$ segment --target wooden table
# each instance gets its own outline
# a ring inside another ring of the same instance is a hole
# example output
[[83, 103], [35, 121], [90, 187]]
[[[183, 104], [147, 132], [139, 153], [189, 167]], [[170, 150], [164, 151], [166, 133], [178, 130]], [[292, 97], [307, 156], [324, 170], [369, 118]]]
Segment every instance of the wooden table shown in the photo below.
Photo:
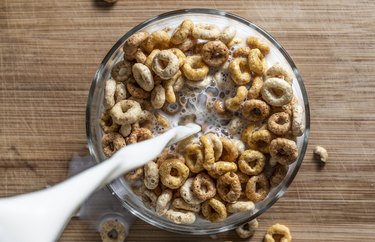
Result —
[[[295, 61], [304, 79], [308, 91], [311, 109], [311, 136], [304, 162], [298, 175], [285, 196], [271, 209], [259, 218], [260, 226], [252, 241], [260, 241], [269, 225], [277, 222], [289, 225], [295, 241], [374, 241], [375, 233], [375, 16], [375, 1], [369, 1], [214, 1], [149, 1], [121, 0], [112, 7], [99, 1], [83, 0], [41, 0], [37, 1], [1, 0], [0, 7], [0, 196], [8, 196], [31, 191], [59, 182], [66, 178], [69, 161], [73, 152], [85, 154], [85, 105], [92, 78], [101, 60], [117, 39], [133, 26], [150, 17], [173, 9], [199, 7], [216, 8], [232, 12], [259, 24], [280, 41]], [[155, 228], [138, 220], [132, 228], [128, 241], [213, 241], [208, 237], [195, 237], [172, 234]], [[70, 222], [60, 241], [100, 241], [99, 235], [88, 227], [87, 221], [75, 220]], [[318, 144], [327, 147], [331, 158], [323, 168], [312, 159], [312, 149]], [[239, 240], [233, 231], [218, 236], [216, 241]]]

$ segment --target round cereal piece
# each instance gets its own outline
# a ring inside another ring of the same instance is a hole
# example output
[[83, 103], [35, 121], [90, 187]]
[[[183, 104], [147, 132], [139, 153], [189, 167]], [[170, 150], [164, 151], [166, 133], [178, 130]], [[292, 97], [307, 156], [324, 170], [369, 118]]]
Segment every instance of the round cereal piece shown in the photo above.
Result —
[[199, 81], [197, 81], [185, 80], [185, 82], [186, 86], [193, 89], [195, 88], [200, 89], [204, 89], [208, 87], [212, 81], [212, 77], [210, 76], [206, 76], [203, 80]]
[[295, 105], [292, 105], [292, 125], [291, 123], [292, 134], [295, 136], [300, 136], [304, 133], [305, 127], [304, 123], [303, 122], [303, 107], [297, 104], [293, 104]]
[[99, 230], [101, 238], [103, 242], [121, 242], [125, 241], [126, 237], [126, 229], [124, 224], [118, 220], [114, 218], [112, 219], [108, 219], [100, 224], [100, 226]]
[[178, 58], [179, 62], [179, 67], [183, 67], [181, 66], [185, 63], [186, 57], [186, 56], [180, 49], [176, 48], [170, 48], [172, 49], [168, 49]]
[[214, 198], [211, 198], [203, 203], [201, 207], [201, 210], [204, 217], [212, 222], [220, 222], [225, 220], [227, 216], [227, 213], [225, 205], [219, 200]]
[[110, 116], [108, 112], [105, 112], [101, 114], [101, 118], [100, 119], [99, 124], [102, 129], [104, 133], [116, 132], [119, 130], [120, 126], [121, 125], [119, 125], [113, 121], [112, 117]]
[[119, 82], [121, 82], [125, 81], [131, 77], [132, 75], [132, 63], [128, 61], [124, 60], [125, 61], [121, 61], [115, 64], [111, 71], [111, 74], [112, 78]]
[[203, 45], [202, 50], [201, 52], [203, 61], [209, 66], [214, 67], [218, 67], [225, 63], [227, 60], [229, 55], [229, 51], [227, 47], [224, 43], [219, 40], [214, 40], [216, 41], [209, 41], [205, 44]]
[[127, 91], [128, 91], [131, 96], [137, 99], [146, 99], [150, 97], [150, 92], [146, 91], [140, 87], [139, 88], [138, 84], [135, 84], [135, 80], [131, 79], [131, 81], [128, 81], [126, 84]]
[[253, 150], [247, 150], [243, 153], [242, 153], [238, 161], [238, 164], [240, 171], [248, 175], [257, 175], [259, 174], [264, 170], [266, 158], [261, 152]]
[[123, 47], [124, 54], [124, 58], [127, 60], [131, 60], [135, 58], [135, 55], [137, 51], [139, 46], [149, 37], [149, 34], [146, 32], [141, 31], [134, 34], [128, 38]]
[[158, 196], [152, 191], [151, 190], [145, 189], [142, 194], [141, 197], [142, 201], [146, 208], [152, 209], [150, 208], [155, 208], [156, 206]]
[[121, 125], [120, 130], [119, 128], [119, 133], [124, 137], [125, 137], [129, 136], [132, 130], [132, 128], [130, 124], [124, 124], [126, 125]]
[[270, 144], [273, 138], [272, 134], [267, 130], [260, 129], [260, 130], [255, 131], [253, 132], [249, 141], [247, 144], [251, 149], [258, 150], [264, 153], [270, 153]]
[[291, 124], [290, 116], [287, 113], [283, 112], [278, 112], [280, 113], [275, 113], [270, 116], [268, 120], [267, 125], [268, 129], [273, 133], [277, 135], [284, 135], [290, 130]]
[[261, 42], [260, 40], [255, 37], [252, 37], [252, 36], [248, 38], [246, 42], [248, 46], [252, 49], [259, 49], [264, 56], [268, 54], [270, 52], [270, 48], [266, 44]]
[[159, 173], [161, 182], [167, 187], [172, 189], [176, 189], [182, 186], [188, 177], [189, 173], [189, 169], [184, 163], [177, 159], [168, 159], [161, 164], [159, 168]]
[[279, 164], [277, 164], [273, 172], [272, 173], [270, 180], [270, 183], [272, 187], [275, 187], [280, 184], [285, 177], [288, 171], [288, 166]]
[[179, 69], [179, 60], [178, 58], [172, 51], [168, 50], [163, 50], [158, 53], [157, 53], [153, 59], [152, 66], [152, 68], [156, 75], [165, 80], [172, 78], [178, 71]]
[[143, 167], [140, 167], [136, 169], [129, 172], [124, 175], [124, 179], [129, 182], [134, 182], [139, 180], [143, 178], [144, 176], [144, 171]]
[[237, 149], [233, 142], [229, 139], [224, 137], [220, 137], [220, 140], [223, 146], [223, 149], [222, 154], [219, 160], [231, 162], [235, 162], [239, 154]]
[[233, 57], [236, 58], [240, 57], [247, 58], [248, 58], [248, 57], [250, 53], [250, 49], [251, 51], [250, 47], [246, 46], [243, 46], [238, 48], [233, 51]]
[[297, 159], [298, 155], [298, 148], [296, 142], [293, 141], [288, 139], [282, 138], [277, 138], [273, 140], [272, 140], [269, 146], [269, 150], [271, 157], [272, 157], [279, 163], [285, 165], [289, 165], [295, 161]]
[[194, 23], [189, 19], [186, 19], [175, 29], [170, 40], [171, 43], [177, 45], [183, 43], [191, 34], [194, 27]]
[[115, 102], [117, 103], [121, 101], [126, 99], [127, 95], [127, 93], [126, 88], [124, 83], [118, 83], [117, 82], [114, 96], [115, 98]]
[[152, 72], [152, 65], [154, 57], [161, 51], [158, 49], [154, 49], [147, 57], [144, 63], [144, 65], [146, 65]]
[[198, 213], [200, 210], [200, 204], [194, 205], [186, 203], [182, 198], [175, 198], [172, 203], [172, 205], [174, 208], [184, 210], [193, 212]]
[[144, 90], [147, 91], [151, 91], [154, 87], [154, 82], [153, 77], [149, 68], [143, 64], [139, 63], [135, 63], [132, 68], [133, 76], [138, 85]]
[[258, 227], [258, 223], [257, 219], [256, 219], [249, 221], [249, 222], [242, 225], [235, 230], [238, 236], [241, 238], [246, 239], [244, 238], [249, 238], [254, 235], [255, 232]]
[[[283, 242], [290, 242], [292, 241], [292, 237], [289, 228], [281, 224], [279, 224], [277, 223], [268, 228], [264, 238], [264, 242], [274, 242], [278, 241]], [[274, 238], [277, 236], [279, 239]]]
[[293, 91], [291, 85], [284, 80], [279, 78], [268, 78], [263, 84], [261, 91], [262, 98], [269, 104], [273, 106], [282, 106], [288, 103], [292, 100], [293, 96]]
[[236, 28], [233, 26], [229, 26], [225, 27], [223, 31], [221, 33], [219, 37], [219, 40], [226, 44], [228, 43], [235, 37], [236, 33]]
[[163, 86], [165, 90], [165, 95], [167, 104], [168, 103], [176, 103], [176, 95], [173, 86], [176, 81], [181, 75], [181, 71], [178, 71], [173, 77], [165, 81], [164, 80]]
[[135, 59], [137, 63], [141, 63], [144, 64], [147, 58], [147, 57], [143, 51], [139, 48], [134, 55], [134, 59]]
[[214, 177], [217, 177], [222, 175], [228, 172], [236, 172], [237, 170], [237, 166], [234, 162], [222, 161], [217, 161], [211, 166], [209, 172], [211, 171], [213, 172], [209, 174], [211, 175], [214, 174], [213, 178]]
[[169, 209], [166, 213], [165, 215], [167, 219], [177, 224], [192, 224], [195, 222], [196, 218], [195, 213], [188, 211], [179, 210], [173, 209]]
[[195, 178], [190, 178], [185, 181], [185, 183], [181, 186], [180, 190], [180, 194], [184, 201], [189, 204], [193, 205], [197, 205], [202, 203], [204, 200], [197, 198], [193, 192], [192, 191], [193, 179]]
[[237, 201], [240, 196], [241, 192], [241, 184], [239, 179], [235, 172], [228, 172], [223, 175], [219, 177], [216, 184], [217, 192], [221, 198], [222, 199], [226, 202], [232, 203], [236, 201]]
[[164, 190], [158, 198], [157, 198], [155, 211], [158, 216], [161, 216], [165, 214], [168, 210], [170, 206], [173, 194], [172, 190], [168, 189], [167, 189], [165, 190]]
[[166, 129], [170, 128], [170, 126], [171, 126], [169, 121], [168, 118], [163, 115], [159, 113], [156, 113], [155, 115], [157, 123], [163, 128]]
[[163, 151], [158, 157], [156, 161], [156, 162], [158, 165], [159, 168], [161, 164], [167, 160], [171, 159], [175, 159], [179, 160], [183, 163], [185, 164], [185, 160], [183, 156], [180, 154], [176, 152], [174, 152], [168, 149], [164, 149]]
[[235, 139], [231, 139], [231, 140], [237, 149], [238, 153], [241, 154], [245, 151], [245, 145], [241, 140]]
[[177, 103], [171, 103], [165, 102], [164, 107], [163, 105], [162, 110], [166, 113], [170, 115], [174, 115], [180, 112], [181, 108], [181, 106]]
[[252, 135], [255, 130], [256, 127], [255, 124], [249, 124], [247, 127], [242, 130], [241, 135], [241, 140], [246, 144], [248, 144], [250, 141]]
[[127, 138], [126, 141], [127, 144], [133, 144], [149, 139], [153, 137], [153, 136], [152, 132], [148, 129], [144, 128], [135, 128]]
[[246, 98], [248, 92], [246, 87], [244, 86], [241, 86], [237, 87], [236, 95], [232, 98], [229, 98], [225, 100], [225, 106], [227, 110], [234, 112], [238, 111], [240, 109], [241, 105]]
[[211, 170], [212, 165], [215, 163], [215, 156], [213, 144], [211, 139], [205, 135], [204, 135], [202, 136], [201, 136], [200, 140], [203, 145], [204, 151], [204, 159], [203, 167], [207, 170]]
[[270, 189], [269, 186], [269, 182], [267, 178], [264, 174], [259, 174], [261, 175], [251, 177], [248, 181], [246, 185], [246, 189], [245, 192], [246, 196], [249, 200], [254, 202], [258, 202], [264, 199], [268, 194]]
[[234, 135], [238, 133], [240, 128], [243, 124], [241, 119], [239, 117], [235, 117], [228, 123], [227, 128], [228, 132], [232, 135]]
[[289, 83], [291, 86], [293, 81], [293, 76], [291, 72], [286, 68], [279, 63], [276, 63], [267, 70], [265, 74], [265, 79], [271, 78], [272, 77], [276, 77], [282, 79], [283, 79]]
[[224, 102], [220, 100], [216, 100], [213, 105], [213, 108], [216, 113], [220, 115], [224, 115], [227, 114], [227, 111], [226, 111]]
[[193, 136], [190, 136], [182, 140], [177, 143], [177, 147], [176, 151], [181, 154], [184, 154], [185, 153], [185, 149], [189, 144], [198, 143], [199, 143], [198, 139]]
[[313, 151], [314, 155], [314, 158], [318, 159], [320, 161], [325, 163], [326, 161], [327, 163], [328, 158], [328, 154], [327, 150], [323, 147], [318, 145], [317, 147], [316, 145]]
[[251, 78], [251, 75], [250, 70], [248, 66], [247, 59], [243, 58], [235, 58], [230, 62], [229, 67], [229, 74], [232, 79], [235, 83], [237, 85], [244, 85], [250, 82]]
[[248, 57], [249, 68], [250, 70], [251, 71], [258, 75], [264, 75], [262, 74], [266, 71], [265, 70], [263, 62], [264, 57], [259, 49], [251, 49], [249, 54]]
[[103, 153], [108, 157], [112, 156], [118, 150], [126, 145], [125, 140], [119, 133], [111, 132], [112, 133], [107, 133], [103, 135], [102, 140]]
[[156, 49], [165, 50], [163, 49], [168, 49], [170, 42], [170, 37], [168, 33], [163, 30], [159, 30], [150, 34], [146, 40], [141, 44], [141, 48], [148, 53], [152, 52], [152, 50]]
[[172, 86], [173, 86], [173, 89], [176, 94], [178, 92], [181, 91], [184, 86], [186, 78], [182, 75], [180, 75]]
[[194, 195], [200, 200], [204, 201], [211, 198], [215, 196], [216, 192], [215, 182], [212, 180], [210, 176], [204, 173], [199, 173], [193, 180], [192, 187], [191, 189]]
[[190, 144], [186, 146], [185, 151], [185, 159], [187, 167], [189, 168], [191, 172], [196, 173], [198, 173], [204, 170], [203, 164], [204, 162], [204, 158], [202, 148], [200, 144]]
[[222, 155], [223, 149], [223, 145], [220, 139], [216, 134], [212, 133], [208, 133], [204, 135], [210, 139], [213, 145], [215, 160], [215, 161], [219, 160], [219, 159]]
[[165, 102], [165, 90], [163, 86], [159, 84], [160, 85], [155, 86], [151, 93], [151, 105], [154, 107], [152, 108], [158, 109], [162, 108]]
[[237, 202], [227, 204], [227, 206], [226, 207], [228, 212], [231, 213], [245, 212], [253, 210], [254, 208], [255, 207], [253, 202], [249, 201], [235, 201]]
[[200, 24], [195, 24], [194, 29], [193, 27], [192, 34], [193, 38], [197, 39], [212, 40], [218, 39], [221, 33], [220, 29], [215, 25], [211, 24], [199, 23]]
[[196, 56], [188, 56], [183, 66], [182, 67], [183, 74], [184, 74], [186, 78], [192, 81], [200, 81], [204, 79], [207, 76], [209, 68], [207, 66], [203, 61], [201, 56], [200, 56], [194, 55]]
[[187, 52], [188, 51], [196, 45], [197, 41], [197, 40], [190, 37], [189, 37], [185, 39], [182, 43], [175, 46], [177, 48], [184, 52]]
[[116, 85], [116, 81], [112, 79], [108, 79], [105, 84], [104, 93], [104, 106], [106, 110], [108, 110], [112, 108], [115, 104], [115, 97]]
[[151, 161], [147, 163], [144, 166], [144, 174], [145, 178], [144, 179], [144, 183], [147, 189], [153, 190], [154, 189], [158, 186], [159, 182], [159, 170], [158, 166], [155, 162]]
[[268, 104], [262, 100], [252, 99], [253, 100], [248, 100], [244, 102], [243, 103], [241, 112], [244, 118], [250, 121], [255, 122], [262, 121], [267, 118], [270, 114], [270, 108]]
[[234, 37], [233, 39], [226, 44], [228, 47], [228, 48], [232, 48], [234, 46], [242, 43], [242, 39]]
[[195, 123], [196, 119], [196, 115], [194, 114], [191, 114], [187, 115], [181, 116], [178, 122], [178, 125], [185, 125], [189, 123]]
[[140, 128], [145, 128], [151, 130], [153, 130], [155, 127], [156, 122], [156, 118], [154, 114], [149, 111], [145, 110], [143, 110], [139, 118], [138, 122], [137, 122]]
[[263, 80], [258, 76], [256, 76], [253, 80], [250, 89], [248, 91], [248, 99], [255, 99], [259, 98], [261, 93], [261, 89], [263, 85]]

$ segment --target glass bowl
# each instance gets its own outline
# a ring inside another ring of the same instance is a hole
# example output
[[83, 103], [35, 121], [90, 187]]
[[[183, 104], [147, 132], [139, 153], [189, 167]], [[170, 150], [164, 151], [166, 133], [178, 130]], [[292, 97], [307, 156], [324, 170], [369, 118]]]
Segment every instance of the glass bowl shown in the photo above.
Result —
[[99, 125], [99, 120], [101, 113], [104, 109], [102, 104], [103, 100], [104, 88], [105, 81], [109, 78], [112, 66], [123, 58], [123, 52], [122, 47], [125, 41], [133, 34], [142, 30], [150, 32], [168, 27], [175, 28], [182, 20], [187, 18], [191, 19], [195, 22], [210, 23], [222, 26], [235, 25], [237, 30], [237, 36], [241, 37], [241, 34], [248, 36], [251, 35], [259, 38], [271, 47], [271, 51], [266, 58], [270, 66], [278, 60], [282, 65], [290, 68], [293, 72], [294, 77], [293, 88], [295, 94], [298, 98], [299, 103], [304, 109], [304, 121], [306, 129], [303, 135], [297, 138], [297, 143], [299, 150], [298, 159], [290, 166], [287, 174], [283, 181], [276, 187], [272, 189], [269, 194], [263, 201], [256, 203], [255, 209], [249, 212], [238, 213], [230, 216], [223, 222], [213, 223], [199, 218], [194, 224], [188, 225], [182, 225], [176, 224], [162, 217], [157, 216], [153, 211], [146, 208], [138, 197], [134, 195], [130, 188], [122, 178], [117, 179], [108, 185], [113, 195], [117, 197], [120, 203], [138, 217], [148, 223], [165, 230], [180, 233], [199, 235], [217, 233], [233, 229], [238, 226], [246, 222], [255, 218], [263, 213], [268, 209], [284, 194], [296, 175], [302, 163], [307, 147], [310, 124], [309, 107], [307, 95], [302, 79], [293, 61], [281, 45], [268, 33], [253, 23], [245, 19], [230, 13], [218, 10], [208, 9], [185, 9], [165, 13], [151, 18], [133, 28], [120, 38], [105, 57], [97, 70], [90, 89], [87, 105], [86, 116], [86, 128], [89, 148], [92, 158], [98, 163], [104, 161], [106, 158], [102, 151], [101, 140], [102, 136], [102, 132]]

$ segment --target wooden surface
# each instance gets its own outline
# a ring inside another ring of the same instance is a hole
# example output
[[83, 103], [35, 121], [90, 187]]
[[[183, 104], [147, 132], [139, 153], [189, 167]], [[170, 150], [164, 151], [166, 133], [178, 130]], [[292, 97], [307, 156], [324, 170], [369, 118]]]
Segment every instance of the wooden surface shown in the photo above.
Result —
[[[295, 241], [374, 241], [375, 235], [375, 36], [375, 1], [224, 1], [149, 1], [121, 0], [112, 7], [99, 1], [81, 0], [41, 0], [35, 1], [1, 0], [0, 7], [0, 196], [8, 196], [31, 191], [59, 182], [66, 178], [69, 161], [73, 152], [85, 154], [85, 105], [92, 78], [101, 60], [117, 39], [133, 26], [150, 17], [166, 11], [180, 8], [203, 7], [216, 8], [232, 12], [259, 24], [280, 41], [295, 61], [303, 77], [308, 91], [311, 108], [311, 136], [307, 153], [302, 168], [285, 196], [271, 209], [259, 218], [260, 227], [252, 241], [260, 241], [267, 227], [277, 222], [289, 225]], [[197, 238], [164, 232], [138, 220], [132, 228], [128, 241], [241, 241], [233, 232], [224, 233], [214, 240], [206, 236]], [[99, 234], [89, 228], [87, 221], [74, 220], [69, 224], [60, 241], [100, 241]], [[318, 144], [327, 147], [331, 158], [323, 168], [312, 159], [312, 149]]]

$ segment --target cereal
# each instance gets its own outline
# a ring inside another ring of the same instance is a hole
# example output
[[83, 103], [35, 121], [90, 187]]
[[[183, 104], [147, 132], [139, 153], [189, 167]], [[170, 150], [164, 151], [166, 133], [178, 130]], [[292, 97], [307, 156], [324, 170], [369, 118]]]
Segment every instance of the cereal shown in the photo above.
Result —
[[176, 189], [182, 186], [188, 177], [189, 173], [189, 169], [184, 163], [177, 159], [168, 159], [160, 165], [159, 169], [160, 179], [163, 184], [167, 187], [172, 189]]
[[270, 131], [275, 134], [280, 136], [283, 135], [284, 135], [290, 130], [291, 124], [290, 116], [287, 113], [283, 112], [278, 112], [280, 113], [275, 113], [270, 116], [268, 120], [267, 126]]
[[226, 207], [225, 206], [222, 202], [217, 199], [213, 198], [211, 198], [203, 203], [201, 207], [201, 209], [203, 216], [212, 222], [220, 222], [226, 219], [227, 215]]
[[247, 59], [243, 58], [236, 58], [232, 60], [229, 65], [229, 72], [230, 76], [234, 82], [238, 85], [244, 85], [250, 82], [251, 78], [250, 70], [248, 66]]
[[286, 175], [288, 171], [288, 166], [279, 164], [277, 164], [271, 176], [270, 181], [271, 186], [274, 187], [280, 184]]
[[116, 63], [112, 69], [111, 74], [112, 78], [120, 82], [126, 81], [128, 79], [132, 76], [132, 63], [128, 61], [125, 60], [117, 63]]
[[205, 201], [215, 196], [216, 192], [215, 182], [214, 182], [210, 176], [204, 173], [199, 173], [193, 180], [192, 187], [191, 189], [194, 195], [200, 200]]
[[112, 108], [115, 104], [115, 97], [116, 85], [116, 81], [112, 79], [108, 79], [105, 84], [104, 93], [104, 106], [106, 110], [108, 110]]
[[185, 52], [189, 50], [195, 45], [197, 41], [195, 39], [188, 37], [188, 38], [184, 40], [181, 44], [176, 45], [176, 48], [180, 49], [181, 51]]
[[180, 154], [176, 152], [171, 151], [167, 149], [163, 149], [165, 150], [158, 156], [156, 163], [158, 164], [159, 168], [161, 164], [167, 160], [172, 159], [176, 159], [182, 162], [183, 163], [185, 163], [185, 161], [184, 157]]
[[211, 139], [205, 135], [204, 135], [202, 136], [201, 136], [200, 140], [203, 145], [204, 149], [204, 159], [203, 167], [207, 170], [211, 170], [212, 165], [215, 163], [215, 157], [213, 144]]
[[142, 178], [143, 178], [144, 174], [144, 170], [143, 167], [140, 167], [136, 169], [125, 174], [124, 176], [125, 180], [132, 182], [136, 181]]
[[214, 154], [215, 158], [215, 161], [219, 160], [219, 159], [222, 155], [223, 149], [223, 145], [221, 139], [216, 135], [212, 133], [209, 133], [205, 135], [205, 136], [210, 139], [213, 145]]
[[191, 20], [187, 19], [186, 19], [176, 28], [170, 40], [171, 43], [176, 45], [179, 44], [183, 43], [191, 34], [194, 27], [194, 23]]
[[[290, 242], [292, 241], [292, 237], [289, 228], [281, 224], [275, 224], [268, 228], [264, 238], [264, 242], [274, 242], [278, 241], [283, 242]], [[278, 239], [275, 238], [277, 235]]]
[[239, 154], [237, 149], [233, 142], [229, 139], [222, 137], [220, 137], [220, 141], [222, 142], [223, 148], [222, 154], [220, 158], [220, 160], [224, 161], [233, 162], [236, 160]]
[[270, 52], [270, 48], [265, 44], [260, 41], [260, 40], [255, 37], [249, 37], [246, 42], [248, 46], [252, 49], [259, 49], [264, 56], [268, 54]]
[[252, 220], [247, 223], [246, 223], [239, 227], [235, 230], [238, 236], [243, 239], [248, 238], [254, 235], [255, 232], [258, 227], [258, 223], [257, 219], [253, 219], [255, 220]]
[[236, 33], [236, 29], [232, 26], [229, 26], [225, 27], [223, 31], [221, 33], [219, 37], [219, 40], [226, 44], [228, 43], [235, 37]]
[[152, 72], [152, 65], [154, 57], [161, 51], [158, 49], [154, 49], [147, 57], [144, 63], [144, 65], [146, 65]]
[[236, 95], [232, 98], [229, 98], [225, 100], [225, 105], [226, 109], [231, 111], [234, 112], [238, 111], [239, 110], [241, 105], [245, 99], [247, 95], [248, 92], [246, 87], [244, 86], [241, 86], [237, 87]]
[[279, 63], [276, 63], [267, 70], [265, 74], [265, 79], [271, 78], [272, 77], [276, 77], [282, 79], [283, 79], [289, 83], [291, 86], [293, 81], [293, 77], [292, 73]]
[[258, 76], [256, 76], [253, 80], [250, 89], [248, 91], [248, 99], [254, 99], [259, 98], [261, 93], [261, 89], [263, 85], [263, 80]]
[[245, 145], [241, 140], [235, 139], [230, 140], [232, 141], [234, 145], [237, 149], [238, 153], [241, 154], [245, 151]]
[[171, 203], [173, 193], [172, 190], [169, 189], [165, 189], [157, 199], [155, 209], [157, 215], [160, 216], [164, 215], [168, 210]]
[[261, 91], [262, 98], [269, 104], [273, 106], [280, 106], [284, 105], [288, 103], [292, 100], [293, 96], [293, 91], [291, 85], [284, 80], [283, 79], [275, 78], [268, 78], [263, 84]]
[[201, 56], [188, 56], [186, 59], [185, 63], [182, 67], [182, 70], [187, 79], [191, 80], [192, 81], [199, 81], [203, 80], [206, 76], [209, 70], [207, 66], [203, 61]]
[[253, 100], [248, 100], [244, 102], [243, 103], [241, 112], [244, 118], [248, 119], [247, 120], [255, 122], [262, 121], [268, 117], [270, 113], [270, 108], [268, 104], [262, 100], [252, 99]]
[[249, 124], [245, 129], [244, 128], [241, 134], [241, 139], [244, 143], [249, 144], [250, 140], [251, 142], [251, 137], [254, 131], [255, 131], [255, 127], [257, 127], [253, 124]]
[[218, 40], [214, 40], [216, 41], [210, 41], [205, 44], [204, 45], [201, 52], [203, 61], [209, 66], [214, 67], [218, 67], [225, 63], [227, 60], [229, 55], [229, 51], [226, 45], [222, 42]]
[[227, 172], [233, 172], [237, 171], [237, 166], [234, 162], [222, 161], [217, 161], [211, 166], [209, 171], [212, 171], [216, 176], [216, 177], [224, 174]]
[[149, 139], [153, 137], [152, 133], [149, 129], [143, 128], [135, 128], [131, 133], [126, 139], [126, 143], [128, 144], [132, 144], [136, 143]]
[[182, 186], [181, 185], [180, 192], [181, 196], [185, 202], [192, 205], [196, 205], [201, 204], [204, 200], [197, 198], [193, 192], [192, 191], [193, 178], [188, 178]]
[[138, 49], [134, 56], [135, 59], [137, 63], [141, 63], [144, 64], [147, 58], [147, 57], [141, 49]]
[[130, 136], [130, 134], [132, 130], [132, 128], [130, 124], [124, 124], [126, 125], [121, 125], [120, 130], [119, 128], [119, 132], [123, 137], [127, 137], [129, 134]]
[[199, 81], [197, 81], [185, 80], [185, 83], [187, 87], [195, 89], [194, 88], [200, 89], [200, 90], [205, 88], [210, 85], [212, 79], [210, 78], [212, 77], [206, 76], [203, 80]]
[[118, 83], [117, 82], [114, 96], [115, 98], [115, 102], [117, 103], [121, 101], [126, 99], [127, 95], [126, 87], [125, 87], [124, 83]]
[[259, 174], [261, 175], [251, 177], [248, 181], [246, 185], [246, 189], [245, 193], [247, 198], [251, 201], [256, 202], [263, 200], [267, 195], [269, 192], [269, 182], [266, 176], [262, 174]]
[[236, 37], [234, 38], [230, 41], [227, 43], [228, 48], [231, 48], [235, 45], [241, 44], [242, 43], [242, 39], [236, 38]]
[[225, 107], [224, 102], [220, 100], [216, 100], [213, 105], [214, 111], [218, 114], [220, 115], [227, 114]]
[[211, 24], [195, 24], [195, 25], [192, 31], [192, 36], [196, 39], [213, 40], [218, 39], [221, 33], [220, 29], [215, 25]]
[[185, 158], [186, 164], [190, 170], [190, 171], [194, 173], [198, 173], [204, 170], [203, 164], [204, 162], [204, 158], [202, 148], [200, 144], [190, 144], [186, 146], [185, 151]]
[[126, 87], [130, 95], [135, 98], [140, 99], [145, 99], [149, 97], [150, 96], [150, 92], [145, 91], [145, 90], [138, 86], [133, 83], [136, 81], [129, 81], [126, 83]]
[[226, 208], [229, 213], [234, 213], [250, 211], [254, 209], [254, 203], [250, 201], [235, 201], [237, 202], [227, 204]]
[[313, 154], [314, 152], [315, 158], [317, 158], [322, 162], [327, 162], [328, 158], [328, 153], [326, 149], [324, 147], [320, 146], [316, 146], [314, 149]]
[[167, 219], [177, 224], [191, 224], [195, 222], [196, 217], [194, 213], [189, 211], [178, 210], [174, 209], [169, 209], [166, 213], [165, 215]]
[[150, 34], [146, 40], [141, 44], [141, 48], [148, 53], [152, 52], [152, 50], [157, 49], [163, 50], [168, 48], [170, 43], [170, 37], [167, 32], [166, 32], [162, 30], [158, 30], [160, 31], [156, 31]]
[[271, 133], [267, 130], [259, 129], [261, 130], [254, 131], [252, 134], [250, 139], [247, 144], [248, 144], [251, 149], [259, 150], [260, 151], [264, 153], [270, 153], [270, 144], [273, 139], [273, 137]]
[[181, 90], [184, 86], [186, 78], [182, 75], [180, 75], [177, 79], [173, 85], [173, 89], [175, 93], [181, 91]]
[[172, 203], [172, 206], [177, 209], [183, 209], [181, 210], [191, 211], [197, 213], [200, 211], [200, 207], [201, 207], [199, 204], [195, 205], [189, 204], [185, 202], [182, 198], [175, 198]]
[[240, 118], [236, 117], [234, 118], [228, 123], [227, 128], [230, 134], [235, 135], [243, 124]]
[[183, 67], [181, 66], [185, 63], [186, 57], [186, 56], [180, 49], [176, 48], [172, 48], [168, 50], [170, 51], [178, 58], [179, 62], [179, 67]]
[[238, 161], [238, 166], [241, 172], [242, 172], [248, 175], [256, 175], [260, 174], [263, 170], [265, 166], [265, 162], [266, 158], [261, 152], [253, 150], [247, 150], [243, 153], [242, 153]]
[[179, 69], [179, 60], [175, 54], [173, 54], [173, 52], [169, 50], [163, 50], [158, 53], [157, 53], [153, 59], [152, 66], [152, 68], [156, 75], [165, 80], [172, 78], [175, 75]]
[[171, 79], [164, 81], [164, 85], [163, 86], [165, 90], [166, 102], [171, 103], [175, 103], [176, 101], [176, 97], [175, 92], [173, 88], [173, 86], [176, 81], [181, 75], [181, 71], [178, 71]]
[[139, 63], [135, 63], [132, 68], [133, 76], [138, 85], [144, 90], [147, 91], [151, 91], [154, 87], [154, 82], [153, 77], [149, 68], [143, 64]]
[[249, 55], [251, 50], [248, 46], [244, 46], [240, 47], [233, 51], [233, 57], [235, 58], [239, 57], [248, 58]]
[[147, 189], [144, 190], [141, 196], [142, 201], [147, 208], [152, 209], [150, 208], [155, 208], [156, 206], [158, 196], [152, 191]]
[[178, 103], [170, 103], [166, 102], [162, 108], [162, 110], [166, 113], [170, 115], [174, 115], [178, 113], [179, 111], [180, 113], [181, 107]]
[[222, 199], [226, 202], [233, 203], [233, 202], [237, 201], [240, 196], [241, 192], [241, 186], [240, 181], [236, 173], [232, 172], [228, 172], [223, 175], [219, 177], [216, 184], [217, 188], [217, 192], [221, 198]]
[[264, 61], [264, 57], [260, 51], [259, 49], [251, 49], [249, 54], [248, 59], [250, 71], [251, 71], [258, 75], [262, 75], [263, 74], [265, 70]]
[[143, 110], [139, 118], [138, 122], [137, 122], [140, 128], [145, 128], [150, 130], [154, 129], [156, 122], [156, 118], [154, 114], [149, 111], [145, 110]]
[[144, 179], [144, 183], [147, 189], [153, 190], [154, 189], [158, 186], [159, 182], [159, 170], [158, 166], [155, 162], [151, 161], [144, 165], [144, 174], [145, 178]]
[[155, 115], [157, 123], [161, 125], [161, 128], [162, 126], [165, 130], [166, 129], [170, 128], [170, 123], [168, 119], [169, 118], [167, 118], [161, 114], [160, 113], [156, 113]]
[[298, 148], [296, 142], [293, 141], [288, 139], [282, 138], [277, 138], [273, 140], [272, 140], [269, 146], [270, 155], [279, 163], [284, 165], [288, 165], [292, 163], [297, 159], [298, 155]]
[[182, 116], [179, 121], [178, 124], [179, 125], [185, 125], [189, 123], [195, 123], [196, 119], [196, 115], [194, 114], [190, 114], [188, 115]]
[[124, 138], [118, 133], [111, 132], [103, 135], [102, 140], [103, 151], [106, 156], [109, 157], [118, 150], [126, 145]]
[[102, 129], [104, 133], [116, 132], [119, 130], [120, 126], [116, 123], [114, 122], [112, 118], [109, 114], [108, 112], [104, 112], [106, 113], [102, 113], [99, 123], [99, 124]]
[[134, 58], [139, 46], [149, 37], [149, 34], [146, 32], [137, 32], [128, 38], [123, 47], [124, 54], [124, 58], [128, 60], [130, 60], [134, 59]]
[[292, 105], [292, 122], [291, 126], [292, 132], [294, 136], [300, 136], [304, 133], [305, 127], [303, 121], [303, 109], [301, 105], [295, 104], [296, 105]]
[[160, 85], [155, 86], [151, 93], [151, 106], [152, 104], [153, 108], [158, 109], [162, 108], [164, 104], [166, 99], [165, 96], [165, 90], [163, 86], [159, 84]]
[[116, 219], [112, 218], [113, 219], [109, 219], [104, 222], [100, 224], [100, 234], [102, 241], [103, 242], [121, 242], [125, 241], [127, 233], [126, 234], [126, 229], [123, 223]]

